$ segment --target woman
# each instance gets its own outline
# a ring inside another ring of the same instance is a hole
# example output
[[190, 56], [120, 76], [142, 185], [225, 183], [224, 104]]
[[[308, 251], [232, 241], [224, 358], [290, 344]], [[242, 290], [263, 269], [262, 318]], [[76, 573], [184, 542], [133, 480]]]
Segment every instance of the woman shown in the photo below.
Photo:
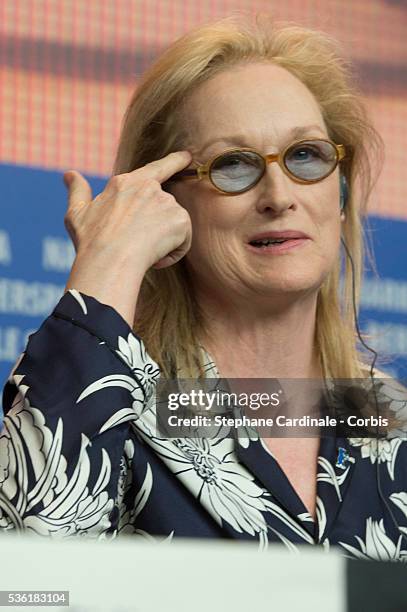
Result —
[[[220, 537], [255, 540], [264, 548], [270, 542], [282, 542], [291, 549], [304, 543], [340, 547], [344, 553], [360, 557], [403, 558], [406, 554], [406, 483], [401, 468], [407, 452], [401, 438], [383, 441], [326, 437], [280, 438], [261, 436], [255, 429], [246, 437], [165, 437], [156, 431], [155, 387], [159, 377], [296, 379], [367, 378], [368, 370], [356, 348], [351, 283], [359, 284], [362, 254], [360, 221], [372, 185], [368, 153], [380, 151], [380, 138], [373, 129], [335, 43], [324, 34], [295, 26], [276, 28], [268, 22], [251, 26], [226, 20], [194, 30], [170, 47], [148, 72], [134, 94], [125, 117], [114, 173], [103, 192], [93, 199], [88, 182], [77, 172], [68, 172], [69, 204], [66, 223], [77, 252], [64, 297], [28, 344], [26, 352], [14, 370], [5, 391], [5, 426], [1, 440], [1, 527], [48, 535], [105, 537], [125, 533], [154, 537]], [[344, 296], [340, 297], [341, 236], [354, 260], [354, 277], [347, 259]]]

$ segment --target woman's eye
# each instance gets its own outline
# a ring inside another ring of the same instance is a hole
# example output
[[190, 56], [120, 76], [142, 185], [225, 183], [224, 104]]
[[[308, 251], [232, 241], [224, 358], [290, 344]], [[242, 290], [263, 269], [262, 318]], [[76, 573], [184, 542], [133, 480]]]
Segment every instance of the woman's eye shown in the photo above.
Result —
[[302, 160], [307, 160], [313, 157], [321, 157], [321, 155], [320, 151], [309, 147], [303, 147], [301, 148], [296, 150], [291, 153], [292, 157], [296, 156], [297, 159]]
[[290, 152], [286, 157], [287, 160], [295, 162], [314, 162], [312, 161], [329, 163], [333, 161], [334, 157], [334, 153], [331, 149], [325, 150], [319, 147], [302, 146]]
[[229, 157], [222, 160], [221, 166], [231, 167], [236, 166], [242, 163], [243, 161], [241, 158], [237, 157]]
[[259, 163], [257, 159], [253, 159], [248, 156], [237, 155], [225, 157], [222, 161], [221, 159], [217, 165], [215, 165], [219, 168], [228, 169], [234, 169], [247, 170], [259, 167]]

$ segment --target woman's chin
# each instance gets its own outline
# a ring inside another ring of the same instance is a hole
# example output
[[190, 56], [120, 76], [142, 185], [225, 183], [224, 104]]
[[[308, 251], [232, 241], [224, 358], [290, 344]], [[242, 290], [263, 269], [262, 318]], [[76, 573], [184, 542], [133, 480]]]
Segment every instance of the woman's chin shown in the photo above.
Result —
[[266, 296], [273, 297], [288, 297], [301, 296], [305, 294], [317, 293], [321, 286], [323, 281], [321, 278], [289, 278], [279, 279], [270, 277], [267, 279], [263, 279], [261, 283], [256, 284], [256, 293]]

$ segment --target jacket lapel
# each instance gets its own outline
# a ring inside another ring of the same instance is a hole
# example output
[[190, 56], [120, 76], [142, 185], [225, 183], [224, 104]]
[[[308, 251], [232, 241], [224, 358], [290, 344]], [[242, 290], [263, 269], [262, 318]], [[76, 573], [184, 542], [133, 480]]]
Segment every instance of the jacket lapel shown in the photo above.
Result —
[[321, 438], [320, 450], [318, 460], [317, 487], [317, 508], [318, 530], [318, 542], [321, 542], [328, 537], [330, 532], [339, 513], [345, 496], [349, 486], [354, 469], [355, 458], [355, 454], [346, 438], [338, 438], [334, 437], [329, 437]]

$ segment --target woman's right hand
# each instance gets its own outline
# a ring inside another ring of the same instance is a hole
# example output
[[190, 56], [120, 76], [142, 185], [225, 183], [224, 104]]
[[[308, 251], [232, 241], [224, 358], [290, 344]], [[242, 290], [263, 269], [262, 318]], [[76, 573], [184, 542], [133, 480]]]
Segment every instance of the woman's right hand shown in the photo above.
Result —
[[82, 175], [75, 171], [66, 172], [63, 177], [69, 191], [69, 201], [65, 224], [75, 246], [76, 256], [66, 288], [74, 288], [103, 302], [114, 307], [132, 325], [139, 288], [146, 272], [150, 267], [161, 268], [174, 264], [187, 253], [191, 245], [192, 229], [189, 214], [176, 200], [173, 195], [163, 191], [161, 185], [174, 174], [188, 166], [192, 155], [186, 151], [180, 151], [148, 164], [131, 172], [111, 177], [103, 191], [93, 199], [90, 185]]

